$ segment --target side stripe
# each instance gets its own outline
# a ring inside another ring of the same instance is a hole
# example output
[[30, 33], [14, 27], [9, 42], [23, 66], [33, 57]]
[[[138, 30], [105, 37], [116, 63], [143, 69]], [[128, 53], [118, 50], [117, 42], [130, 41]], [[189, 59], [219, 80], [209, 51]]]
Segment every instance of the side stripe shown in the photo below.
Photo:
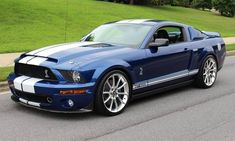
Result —
[[163, 76], [156, 78], [148, 80], [148, 86], [154, 85], [162, 83], [173, 80], [180, 78], [182, 78], [188, 76], [188, 71], [182, 71], [178, 72], [164, 76]]
[[134, 90], [146, 87], [153, 85], [154, 85], [166, 82], [177, 79], [182, 78], [188, 76], [194, 75], [198, 73], [199, 70], [197, 69], [190, 71], [187, 70], [181, 71], [167, 75], [151, 79], [135, 83], [134, 85], [133, 83], [133, 90]]
[[29, 79], [28, 79], [22, 82], [22, 89], [24, 92], [35, 93], [35, 91], [34, 87], [36, 83], [42, 80], [43, 79], [31, 78]]
[[26, 76], [25, 76], [22, 76], [15, 78], [13, 82], [14, 84], [15, 89], [22, 91], [22, 85], [21, 85], [24, 80], [25, 82], [25, 80], [30, 78]]
[[196, 70], [189, 71], [189, 75], [193, 75], [198, 73], [199, 71], [199, 69], [194, 69]]

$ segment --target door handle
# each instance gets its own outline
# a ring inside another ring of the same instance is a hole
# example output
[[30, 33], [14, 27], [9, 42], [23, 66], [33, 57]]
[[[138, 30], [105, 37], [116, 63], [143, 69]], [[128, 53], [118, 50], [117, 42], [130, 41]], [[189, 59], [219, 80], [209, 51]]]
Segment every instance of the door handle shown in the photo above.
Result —
[[187, 51], [188, 49], [189, 48], [184, 48], [184, 51]]

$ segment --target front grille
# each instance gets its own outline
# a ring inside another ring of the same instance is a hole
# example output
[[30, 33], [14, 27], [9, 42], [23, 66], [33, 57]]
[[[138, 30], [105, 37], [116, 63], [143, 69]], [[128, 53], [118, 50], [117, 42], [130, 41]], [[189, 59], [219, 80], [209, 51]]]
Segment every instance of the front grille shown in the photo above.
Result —
[[37, 66], [25, 64], [17, 63], [15, 65], [15, 74], [18, 75], [23, 75], [31, 77], [38, 78], [46, 80], [57, 80], [55, 76], [50, 69], [46, 68], [47, 67]]
[[46, 96], [35, 94], [28, 93], [19, 91], [15, 91], [15, 94], [19, 97], [29, 101], [41, 103], [48, 103], [47, 98], [49, 97], [47, 96]]

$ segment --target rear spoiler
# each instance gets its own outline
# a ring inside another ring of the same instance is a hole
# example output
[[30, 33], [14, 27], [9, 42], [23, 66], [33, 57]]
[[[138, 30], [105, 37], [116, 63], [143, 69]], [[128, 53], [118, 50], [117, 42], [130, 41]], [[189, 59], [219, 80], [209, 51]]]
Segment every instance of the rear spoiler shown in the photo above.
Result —
[[202, 31], [202, 33], [206, 35], [207, 36], [209, 37], [207, 38], [214, 38], [221, 37], [221, 35], [217, 32], [212, 32]]

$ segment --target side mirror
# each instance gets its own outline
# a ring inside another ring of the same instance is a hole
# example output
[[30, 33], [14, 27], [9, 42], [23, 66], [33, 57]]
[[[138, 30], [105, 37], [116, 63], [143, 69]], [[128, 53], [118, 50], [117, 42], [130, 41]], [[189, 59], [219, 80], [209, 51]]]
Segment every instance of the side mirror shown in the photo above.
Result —
[[169, 40], [167, 39], [156, 39], [155, 42], [153, 42], [149, 43], [149, 48], [162, 47], [170, 45], [169, 44]]

